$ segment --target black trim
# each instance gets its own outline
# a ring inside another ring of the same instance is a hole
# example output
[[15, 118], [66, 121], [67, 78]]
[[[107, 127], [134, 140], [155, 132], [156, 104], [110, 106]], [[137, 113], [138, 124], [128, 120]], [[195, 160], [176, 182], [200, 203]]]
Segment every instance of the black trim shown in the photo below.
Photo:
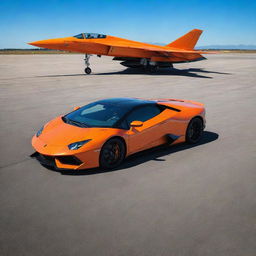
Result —
[[56, 166], [55, 159], [57, 159], [63, 164], [72, 165], [76, 165], [78, 166], [82, 164], [83, 162], [79, 159], [76, 157], [71, 155], [67, 156], [53, 156], [41, 154], [38, 152], [36, 152], [32, 154], [31, 153], [30, 157], [35, 158], [43, 165], [51, 166], [57, 168]]
[[166, 134], [167, 142], [169, 144], [171, 144], [179, 138], [180, 136], [172, 134]]
[[56, 167], [55, 158], [52, 156], [41, 154], [38, 152], [36, 152], [31, 155], [32, 158], [36, 158], [42, 165], [50, 166], [55, 168]]
[[83, 162], [81, 160], [74, 156], [70, 155], [71, 156], [57, 156], [56, 159], [58, 159], [62, 164], [73, 165], [81, 165]]
[[181, 110], [173, 107], [170, 107], [170, 106], [159, 103], [157, 104], [165, 107], [169, 109], [177, 112], [181, 112]]

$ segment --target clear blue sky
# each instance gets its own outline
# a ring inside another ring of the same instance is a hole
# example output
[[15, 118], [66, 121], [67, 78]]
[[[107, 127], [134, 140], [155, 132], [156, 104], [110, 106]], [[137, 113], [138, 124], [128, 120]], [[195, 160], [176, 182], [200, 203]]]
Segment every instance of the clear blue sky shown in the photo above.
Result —
[[63, 0], [26, 0], [0, 0], [0, 48], [29, 48], [26, 42], [34, 41], [44, 39], [62, 37], [74, 35], [83, 32], [91, 32], [102, 33], [144, 42], [153, 42], [168, 43], [185, 33], [194, 28], [204, 29], [204, 32], [198, 44], [199, 46], [217, 44], [252, 44], [256, 45], [256, 0], [186, 0], [129, 0], [75, 0], [71, 1]]

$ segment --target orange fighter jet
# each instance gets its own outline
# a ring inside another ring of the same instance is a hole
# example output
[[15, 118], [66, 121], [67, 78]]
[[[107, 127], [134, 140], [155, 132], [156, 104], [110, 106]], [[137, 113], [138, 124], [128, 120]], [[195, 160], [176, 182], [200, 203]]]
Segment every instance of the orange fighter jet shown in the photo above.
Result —
[[113, 60], [123, 61], [120, 63], [126, 67], [137, 68], [141, 67], [150, 72], [156, 72], [158, 68], [165, 67], [173, 67], [173, 63], [180, 63], [196, 61], [206, 59], [200, 54], [206, 54], [211, 52], [194, 50], [194, 48], [203, 30], [194, 29], [171, 43], [164, 46], [155, 45], [129, 40], [108, 35], [92, 33], [83, 33], [70, 37], [44, 40], [28, 43], [31, 45], [50, 49], [63, 50], [75, 52], [85, 53], [85, 73], [90, 75], [91, 71], [89, 61], [90, 55], [94, 54], [100, 57], [101, 55], [114, 56]]

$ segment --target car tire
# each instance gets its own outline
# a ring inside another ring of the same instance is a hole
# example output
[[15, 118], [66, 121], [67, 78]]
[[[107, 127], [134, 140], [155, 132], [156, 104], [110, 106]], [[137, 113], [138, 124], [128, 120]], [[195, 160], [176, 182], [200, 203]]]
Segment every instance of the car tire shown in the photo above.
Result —
[[194, 144], [199, 142], [202, 137], [203, 133], [203, 128], [204, 130], [202, 119], [198, 117], [194, 117], [189, 123], [186, 132], [186, 142], [189, 144]]
[[126, 154], [126, 148], [124, 143], [121, 139], [117, 138], [113, 138], [109, 140], [102, 146], [99, 159], [99, 164], [102, 169], [104, 169], [108, 170], [113, 169], [120, 165], [124, 159]]

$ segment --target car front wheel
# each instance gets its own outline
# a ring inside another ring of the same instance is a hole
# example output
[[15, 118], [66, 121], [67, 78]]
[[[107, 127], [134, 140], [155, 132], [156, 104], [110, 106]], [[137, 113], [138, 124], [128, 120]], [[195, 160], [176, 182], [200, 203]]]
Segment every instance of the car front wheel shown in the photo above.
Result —
[[117, 138], [113, 138], [113, 139], [108, 140], [102, 147], [100, 154], [100, 160], [99, 158], [100, 166], [103, 169], [111, 169], [115, 168], [119, 165], [121, 164], [125, 157], [125, 147], [124, 143], [121, 139]]

